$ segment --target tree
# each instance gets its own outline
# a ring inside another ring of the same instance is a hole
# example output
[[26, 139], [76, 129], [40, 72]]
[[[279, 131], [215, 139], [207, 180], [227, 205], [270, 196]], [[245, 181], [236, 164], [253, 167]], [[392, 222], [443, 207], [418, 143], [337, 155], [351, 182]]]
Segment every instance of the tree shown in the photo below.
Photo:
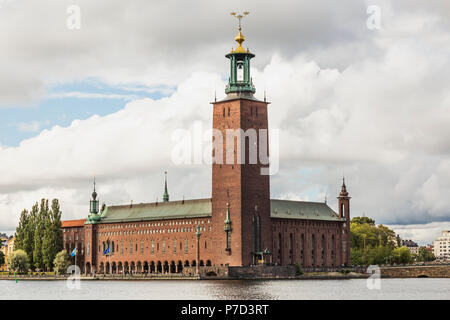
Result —
[[48, 206], [48, 200], [42, 198], [39, 212], [35, 220], [34, 242], [33, 259], [33, 264], [35, 268], [43, 269], [45, 265], [44, 264], [42, 248], [42, 241], [44, 236], [45, 230], [45, 225], [49, 209]]
[[3, 266], [5, 263], [5, 256], [3, 252], [4, 251], [0, 251], [0, 266]]
[[418, 259], [418, 261], [424, 262], [433, 261], [435, 260], [435, 258], [434, 254], [426, 249], [427, 248], [423, 246], [419, 248]]
[[69, 266], [70, 265], [69, 256], [66, 250], [61, 250], [61, 251], [57, 253], [55, 258], [53, 262], [54, 268], [54, 269], [58, 274], [62, 274], [66, 273], [67, 269]]
[[52, 209], [48, 213], [45, 218], [45, 227], [42, 248], [43, 261], [47, 269], [52, 269], [54, 260], [58, 252], [60, 252], [63, 247], [63, 237], [61, 227], [61, 213], [59, 203], [57, 199], [52, 200]]
[[20, 273], [24, 273], [28, 271], [29, 267], [29, 264], [28, 257], [25, 251], [24, 251], [20, 249], [15, 251], [14, 251], [8, 255], [7, 263], [8, 267], [9, 270]]
[[32, 208], [31, 212], [29, 212], [25, 209], [22, 211], [18, 227], [16, 229], [15, 235], [14, 250], [21, 249], [25, 251], [28, 257], [29, 262], [33, 262], [33, 254], [35, 243], [34, 244], [35, 225], [37, 214], [38, 216], [39, 209], [38, 202]]
[[375, 220], [372, 219], [368, 217], [354, 217], [351, 219], [351, 223], [360, 224], [368, 224], [374, 226], [375, 226]]
[[412, 261], [412, 257], [409, 249], [405, 246], [399, 248], [397, 248], [393, 250], [393, 254], [394, 262], [398, 264], [406, 264], [411, 262]]
[[351, 221], [350, 228], [351, 238], [350, 236], [351, 248], [350, 253], [352, 264], [359, 265], [368, 264], [366, 265], [377, 264], [383, 264], [391, 262], [392, 252], [396, 244], [395, 234], [394, 231], [383, 225], [376, 225], [374, 220], [368, 217], [354, 217]]

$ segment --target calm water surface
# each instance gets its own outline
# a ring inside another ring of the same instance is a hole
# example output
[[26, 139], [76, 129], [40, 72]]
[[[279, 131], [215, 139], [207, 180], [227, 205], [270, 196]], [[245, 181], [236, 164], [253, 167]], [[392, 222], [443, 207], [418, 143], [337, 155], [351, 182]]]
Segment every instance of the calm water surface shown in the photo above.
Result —
[[288, 280], [266, 281], [241, 281], [237, 280], [225, 281], [158, 280], [152, 281], [81, 281], [79, 289], [69, 290], [65, 281], [20, 281], [0, 280], [0, 299], [116, 299], [120, 300], [133, 299], [151, 299], [160, 300], [182, 299], [191, 300], [218, 299], [296, 299], [304, 300], [315, 299], [450, 299], [450, 279], [381, 279], [381, 290], [371, 290], [367, 288], [366, 279], [353, 279], [351, 280]]

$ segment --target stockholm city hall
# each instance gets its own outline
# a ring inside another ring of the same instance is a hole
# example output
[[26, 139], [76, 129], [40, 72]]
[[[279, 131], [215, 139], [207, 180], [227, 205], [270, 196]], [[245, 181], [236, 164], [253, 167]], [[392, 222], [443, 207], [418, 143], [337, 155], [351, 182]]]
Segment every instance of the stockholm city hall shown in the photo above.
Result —
[[[257, 159], [257, 163], [212, 163], [212, 198], [170, 201], [166, 177], [162, 202], [109, 206], [105, 204], [100, 207], [95, 185], [90, 204], [90, 213], [86, 219], [62, 221], [64, 248], [70, 252], [77, 247], [77, 264], [83, 273], [111, 274], [126, 273], [181, 273], [185, 270], [213, 266], [299, 265], [304, 268], [313, 267], [339, 267], [350, 263], [350, 223], [349, 197], [344, 180], [338, 199], [338, 214], [324, 202], [289, 201], [270, 198], [270, 176], [261, 174], [261, 169], [267, 167]], [[241, 46], [244, 40], [241, 29], [239, 14], [239, 30], [236, 37], [237, 47], [225, 56], [230, 60], [229, 82], [225, 90], [226, 96], [223, 100], [213, 102], [213, 128], [222, 131], [224, 138], [226, 130], [268, 129], [268, 102], [254, 98], [255, 88], [252, 83], [250, 62], [255, 55]], [[224, 155], [226, 147], [224, 140]]]

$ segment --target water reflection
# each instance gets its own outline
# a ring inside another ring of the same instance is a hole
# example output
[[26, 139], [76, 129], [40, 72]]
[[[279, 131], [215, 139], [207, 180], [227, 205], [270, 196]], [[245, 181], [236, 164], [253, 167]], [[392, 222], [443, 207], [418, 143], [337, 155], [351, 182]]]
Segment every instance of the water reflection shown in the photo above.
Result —
[[233, 300], [237, 299], [248, 300], [269, 300], [276, 299], [276, 297], [272, 295], [268, 289], [270, 286], [266, 284], [270, 281], [233, 280], [229, 281], [212, 281], [207, 283], [206, 286], [207, 295], [212, 299], [216, 299]]
[[370, 290], [367, 286], [365, 279], [342, 280], [279, 280], [255, 281], [251, 280], [205, 281], [186, 280], [124, 281], [117, 280], [111, 281], [82, 281], [80, 290], [69, 290], [65, 281], [20, 281], [0, 280], [1, 299], [34, 299], [38, 300], [49, 299], [99, 299], [126, 300], [130, 299], [147, 300], [204, 300], [209, 299], [220, 300], [262, 300], [283, 299], [287, 300], [334, 299], [450, 299], [450, 279], [429, 279], [382, 279], [380, 290]]

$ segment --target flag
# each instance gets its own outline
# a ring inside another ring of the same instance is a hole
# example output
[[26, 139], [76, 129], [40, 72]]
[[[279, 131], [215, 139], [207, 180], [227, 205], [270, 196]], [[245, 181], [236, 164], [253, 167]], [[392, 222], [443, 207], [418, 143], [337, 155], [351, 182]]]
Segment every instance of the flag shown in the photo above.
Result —
[[104, 250], [104, 255], [108, 255], [110, 252], [110, 248], [108, 245], [108, 248]]
[[77, 253], [77, 249], [75, 247], [74, 249], [71, 253], [72, 258], [74, 255], [75, 257]]

